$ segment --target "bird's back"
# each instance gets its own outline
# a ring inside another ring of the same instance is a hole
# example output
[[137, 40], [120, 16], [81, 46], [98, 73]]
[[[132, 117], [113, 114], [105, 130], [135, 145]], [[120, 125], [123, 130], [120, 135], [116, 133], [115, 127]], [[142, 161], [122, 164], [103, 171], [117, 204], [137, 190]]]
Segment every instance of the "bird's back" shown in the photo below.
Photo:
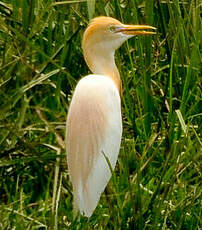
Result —
[[73, 186], [74, 200], [74, 207], [86, 216], [91, 216], [99, 200], [100, 196], [107, 184], [111, 176], [111, 173], [107, 162], [104, 155], [110, 160], [110, 163], [113, 169], [116, 163], [119, 151], [121, 139], [122, 129], [121, 115], [120, 98], [118, 90], [113, 81], [106, 76], [93, 74], [85, 77], [80, 80], [75, 90], [70, 106], [67, 120], [66, 139], [66, 143], [68, 163], [70, 178]]

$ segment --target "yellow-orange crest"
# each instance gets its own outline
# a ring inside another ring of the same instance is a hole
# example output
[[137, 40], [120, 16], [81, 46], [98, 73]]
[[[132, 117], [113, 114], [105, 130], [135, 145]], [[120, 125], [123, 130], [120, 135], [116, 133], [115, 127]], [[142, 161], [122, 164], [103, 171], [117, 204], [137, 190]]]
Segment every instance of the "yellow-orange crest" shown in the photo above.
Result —
[[116, 25], [121, 25], [123, 24], [119, 21], [111, 17], [101, 16], [94, 18], [89, 24], [87, 28], [84, 33], [83, 37], [82, 46], [92, 37], [93, 34], [95, 38], [96, 37], [102, 35], [102, 37], [106, 36], [107, 34], [111, 34], [110, 32], [111, 26]]

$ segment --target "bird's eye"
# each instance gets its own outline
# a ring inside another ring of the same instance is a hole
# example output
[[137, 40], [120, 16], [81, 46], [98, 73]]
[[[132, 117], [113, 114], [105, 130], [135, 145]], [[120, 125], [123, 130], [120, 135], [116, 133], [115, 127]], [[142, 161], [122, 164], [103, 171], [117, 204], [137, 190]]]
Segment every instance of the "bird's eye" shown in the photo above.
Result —
[[116, 26], [113, 25], [109, 27], [109, 30], [114, 33], [116, 32]]

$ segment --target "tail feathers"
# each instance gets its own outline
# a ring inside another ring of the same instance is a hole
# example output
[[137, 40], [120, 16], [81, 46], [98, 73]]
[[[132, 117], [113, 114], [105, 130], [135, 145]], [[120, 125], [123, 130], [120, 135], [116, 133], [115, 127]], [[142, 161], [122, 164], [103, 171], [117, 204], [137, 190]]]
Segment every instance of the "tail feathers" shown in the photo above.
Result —
[[91, 191], [89, 191], [89, 188], [85, 188], [80, 184], [79, 188], [76, 190], [74, 190], [74, 212], [77, 214], [79, 212], [84, 215], [84, 216], [89, 217], [91, 216], [94, 210], [95, 209], [99, 199], [99, 196], [96, 196], [95, 192]]
[[[110, 169], [105, 158], [101, 153], [95, 163], [93, 168], [89, 175], [88, 179], [84, 185], [81, 180], [78, 184], [78, 187], [74, 189], [74, 210], [78, 211], [82, 214], [88, 217], [90, 217], [95, 209], [99, 201], [101, 195], [110, 179], [111, 175]], [[113, 163], [112, 168], [114, 168], [115, 164], [114, 165]]]

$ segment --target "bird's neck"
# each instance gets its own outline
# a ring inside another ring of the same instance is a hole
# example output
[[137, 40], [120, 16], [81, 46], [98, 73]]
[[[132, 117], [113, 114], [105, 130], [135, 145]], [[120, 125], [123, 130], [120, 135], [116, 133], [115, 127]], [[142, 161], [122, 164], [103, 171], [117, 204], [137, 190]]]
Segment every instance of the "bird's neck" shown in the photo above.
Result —
[[114, 52], [104, 51], [104, 50], [101, 52], [94, 52], [92, 49], [89, 55], [89, 53], [84, 53], [84, 56], [87, 64], [91, 71], [95, 74], [105, 75], [106, 76], [112, 79], [118, 89], [120, 94], [121, 94], [121, 81], [119, 72], [117, 67], [115, 63], [114, 56]]

